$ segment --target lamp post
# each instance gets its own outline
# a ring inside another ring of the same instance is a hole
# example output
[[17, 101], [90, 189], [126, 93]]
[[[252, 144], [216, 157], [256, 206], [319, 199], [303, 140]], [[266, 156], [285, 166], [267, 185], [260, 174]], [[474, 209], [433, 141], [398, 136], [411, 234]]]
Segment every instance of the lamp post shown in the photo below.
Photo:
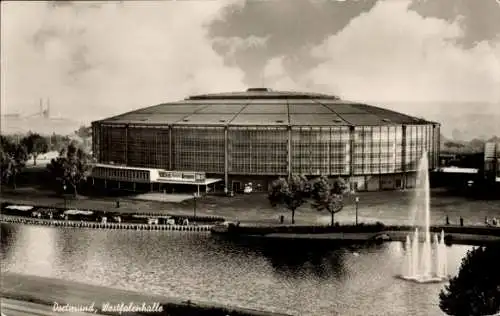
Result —
[[67, 208], [66, 203], [67, 205], [66, 200], [66, 187], [67, 189], [66, 185], [63, 185], [63, 194], [64, 202], [64, 206], [65, 210]]
[[359, 196], [355, 197], [355, 210], [356, 214], [355, 221], [356, 227], [358, 224], [358, 211], [359, 197], [357, 197]]
[[196, 191], [193, 195], [194, 205], [194, 218], [196, 219], [197, 202], [196, 197], [197, 199], [197, 194]]

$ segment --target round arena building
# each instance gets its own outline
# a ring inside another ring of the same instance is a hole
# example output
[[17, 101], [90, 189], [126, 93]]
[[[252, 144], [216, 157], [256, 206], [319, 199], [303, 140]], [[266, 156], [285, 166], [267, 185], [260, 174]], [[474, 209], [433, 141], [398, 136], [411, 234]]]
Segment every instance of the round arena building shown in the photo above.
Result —
[[97, 121], [92, 123], [93, 154], [97, 162], [92, 172], [93, 184], [113, 188], [142, 191], [174, 191], [176, 186], [193, 186], [200, 190], [240, 191], [249, 186], [254, 190], [267, 190], [269, 183], [277, 177], [298, 174], [314, 177], [322, 175], [346, 178], [354, 190], [369, 191], [415, 187], [418, 163], [424, 152], [428, 154], [430, 170], [438, 166], [440, 124], [367, 104], [346, 101], [331, 95], [311, 93], [275, 91], [265, 88], [253, 88], [246, 91], [192, 96], [180, 101], [151, 106]]

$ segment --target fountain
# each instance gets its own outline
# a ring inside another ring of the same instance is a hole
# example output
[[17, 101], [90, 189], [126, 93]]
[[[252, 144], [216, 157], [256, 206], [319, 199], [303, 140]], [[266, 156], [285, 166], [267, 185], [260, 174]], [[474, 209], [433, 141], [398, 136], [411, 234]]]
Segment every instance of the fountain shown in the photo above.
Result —
[[[444, 230], [439, 234], [434, 234], [431, 241], [430, 222], [430, 194], [428, 157], [427, 152], [424, 152], [419, 164], [415, 200], [413, 214], [413, 218], [415, 230], [412, 234], [407, 235], [405, 244], [406, 254], [404, 269], [401, 278], [420, 283], [432, 283], [445, 281], [448, 277], [447, 272], [447, 267], [446, 248], [444, 238]], [[415, 221], [424, 221], [420, 225]], [[422, 228], [422, 232], [420, 232], [419, 226]]]

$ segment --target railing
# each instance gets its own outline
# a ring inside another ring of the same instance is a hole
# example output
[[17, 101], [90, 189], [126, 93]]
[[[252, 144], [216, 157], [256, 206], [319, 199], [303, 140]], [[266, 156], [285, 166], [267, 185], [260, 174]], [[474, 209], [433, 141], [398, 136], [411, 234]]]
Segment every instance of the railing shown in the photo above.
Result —
[[42, 219], [7, 215], [0, 214], [0, 222], [22, 224], [46, 226], [59, 227], [87, 228], [98, 229], [117, 229], [140, 230], [167, 231], [205, 232], [210, 232], [213, 225], [164, 225], [136, 223], [101, 223], [81, 221], [59, 220]]

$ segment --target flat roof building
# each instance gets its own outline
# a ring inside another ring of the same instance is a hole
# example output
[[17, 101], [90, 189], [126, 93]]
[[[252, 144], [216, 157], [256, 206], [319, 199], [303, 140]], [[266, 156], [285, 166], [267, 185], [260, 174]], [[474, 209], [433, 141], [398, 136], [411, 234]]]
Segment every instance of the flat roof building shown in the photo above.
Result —
[[[156, 174], [167, 172], [182, 172], [203, 173], [205, 178], [218, 179], [227, 190], [240, 190], [249, 183], [256, 188], [267, 189], [268, 183], [277, 177], [292, 174], [303, 174], [311, 177], [323, 175], [346, 177], [355, 190], [370, 190], [393, 189], [415, 186], [418, 162], [424, 152], [428, 153], [430, 168], [436, 168], [439, 160], [439, 146], [440, 124], [367, 104], [342, 100], [336, 96], [311, 93], [274, 91], [266, 88], [254, 88], [246, 91], [192, 96], [180, 101], [155, 105], [101, 120], [92, 122], [93, 153], [100, 165], [100, 174], [94, 173], [96, 179], [106, 180], [106, 185], [116, 182], [134, 182], [134, 177], [111, 177], [102, 170], [106, 168], [114, 169], [118, 166], [133, 171], [145, 168]], [[147, 182], [154, 190], [161, 189], [166, 178], [159, 176], [149, 177]]]
[[487, 142], [485, 145], [484, 157], [485, 163], [484, 167], [485, 177], [495, 182], [500, 183], [500, 143], [491, 142]]

